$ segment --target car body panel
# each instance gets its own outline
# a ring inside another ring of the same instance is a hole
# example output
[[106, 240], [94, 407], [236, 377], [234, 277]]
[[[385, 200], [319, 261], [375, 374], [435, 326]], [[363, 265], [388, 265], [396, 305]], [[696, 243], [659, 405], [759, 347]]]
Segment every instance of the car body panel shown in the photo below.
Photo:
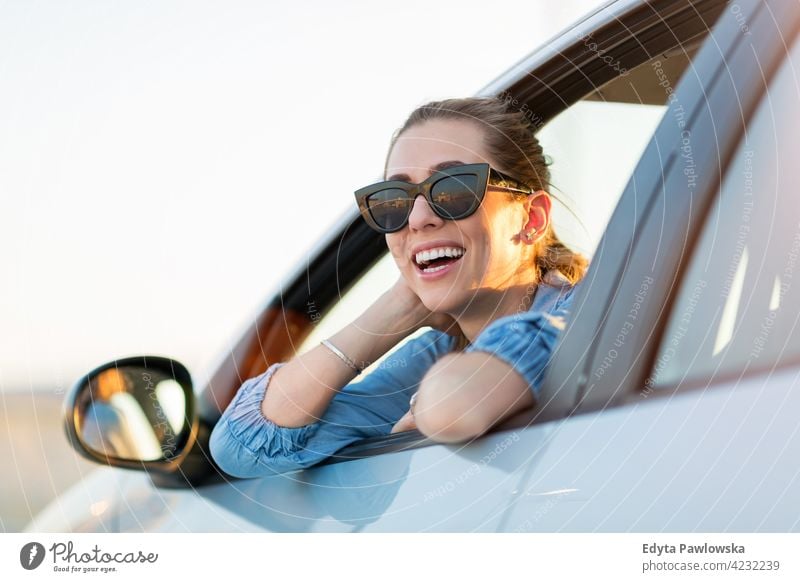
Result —
[[354, 531], [509, 532], [561, 531], [566, 532], [794, 531], [799, 525], [800, 490], [796, 486], [800, 471], [793, 460], [800, 458], [800, 430], [795, 411], [800, 409], [800, 370], [791, 369], [734, 383], [657, 398], [642, 398], [640, 403], [533, 426], [524, 430], [495, 433], [469, 446], [445, 445], [388, 454], [258, 479], [222, 481], [191, 490], [155, 489], [146, 474], [101, 468], [30, 524], [29, 531], [129, 531], [172, 532], [201, 531], [350, 532]]

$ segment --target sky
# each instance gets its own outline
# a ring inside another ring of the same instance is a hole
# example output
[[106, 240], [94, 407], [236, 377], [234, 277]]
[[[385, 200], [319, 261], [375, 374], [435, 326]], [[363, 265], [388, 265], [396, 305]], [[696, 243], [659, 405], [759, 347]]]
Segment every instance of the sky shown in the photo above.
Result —
[[72, 1], [0, 0], [0, 301], [0, 390], [66, 390], [84, 372], [106, 361], [135, 354], [163, 354], [180, 360], [198, 377], [206, 375], [289, 269], [302, 260], [335, 220], [354, 204], [352, 191], [379, 179], [391, 135], [414, 107], [433, 99], [472, 95], [569, 24], [603, 3], [596, 0], [466, 2], [462, 1], [344, 2]]

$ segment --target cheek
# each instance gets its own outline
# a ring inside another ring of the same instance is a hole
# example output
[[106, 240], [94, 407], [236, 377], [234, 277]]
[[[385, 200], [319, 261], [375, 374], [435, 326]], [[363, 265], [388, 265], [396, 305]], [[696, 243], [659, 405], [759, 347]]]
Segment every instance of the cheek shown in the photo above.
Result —
[[479, 276], [504, 268], [513, 258], [513, 245], [509, 244], [513, 234], [509, 228], [510, 220], [503, 208], [495, 209], [490, 206], [489, 211], [479, 212], [461, 222], [463, 236], [468, 242], [471, 257], [468, 264], [476, 271], [472, 274]]
[[386, 240], [387, 246], [397, 265], [401, 269], [407, 266], [409, 262], [405, 255], [403, 236], [395, 234], [386, 235]]
[[460, 237], [468, 249], [474, 260], [483, 261], [490, 251], [491, 247], [492, 238], [489, 224], [487, 224], [487, 217], [478, 213], [462, 221], [460, 225]]

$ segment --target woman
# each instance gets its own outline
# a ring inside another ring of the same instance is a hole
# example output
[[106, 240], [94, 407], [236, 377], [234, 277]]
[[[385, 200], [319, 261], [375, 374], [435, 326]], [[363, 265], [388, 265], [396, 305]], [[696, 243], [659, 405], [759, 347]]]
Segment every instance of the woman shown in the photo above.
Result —
[[[549, 173], [542, 149], [527, 118], [502, 100], [470, 98], [432, 102], [417, 109], [393, 137], [385, 165], [386, 181], [357, 190], [356, 197], [363, 216], [372, 227], [385, 234], [387, 245], [401, 273], [400, 279], [349, 325], [314, 348], [245, 382], [215, 427], [210, 444], [212, 456], [225, 472], [240, 477], [258, 476], [310, 466], [356, 440], [415, 428], [438, 442], [457, 442], [472, 439], [513, 414], [535, 404], [544, 369], [563, 323], [573, 286], [585, 272], [586, 261], [559, 242], [550, 223]], [[407, 342], [364, 379], [353, 383], [355, 376], [408, 335], [427, 325], [434, 329]]]

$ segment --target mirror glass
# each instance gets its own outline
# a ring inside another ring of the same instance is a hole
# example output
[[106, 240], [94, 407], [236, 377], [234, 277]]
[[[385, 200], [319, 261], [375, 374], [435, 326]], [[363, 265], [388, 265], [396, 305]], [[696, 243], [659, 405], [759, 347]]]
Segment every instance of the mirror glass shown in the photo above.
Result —
[[173, 378], [160, 370], [135, 366], [119, 366], [104, 370], [89, 377], [78, 396], [76, 426], [78, 434], [86, 447], [100, 454], [126, 460], [143, 461], [169, 460], [179, 454], [189, 437], [190, 425], [186, 420], [187, 399], [184, 387]]

